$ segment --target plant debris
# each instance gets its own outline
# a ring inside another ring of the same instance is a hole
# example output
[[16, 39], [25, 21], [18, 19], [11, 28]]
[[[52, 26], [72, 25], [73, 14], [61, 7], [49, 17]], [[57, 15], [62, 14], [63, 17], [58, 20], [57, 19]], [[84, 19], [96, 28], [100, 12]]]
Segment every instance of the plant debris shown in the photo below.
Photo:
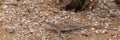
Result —
[[89, 9], [93, 9], [94, 6], [98, 4], [97, 3], [95, 0], [90, 1], [92, 0], [70, 0], [65, 4], [63, 4], [65, 5], [60, 8], [62, 10], [76, 10], [74, 11], [81, 10], [81, 11], [84, 10]]
[[119, 6], [120, 6], [120, 0], [114, 0], [115, 3]]

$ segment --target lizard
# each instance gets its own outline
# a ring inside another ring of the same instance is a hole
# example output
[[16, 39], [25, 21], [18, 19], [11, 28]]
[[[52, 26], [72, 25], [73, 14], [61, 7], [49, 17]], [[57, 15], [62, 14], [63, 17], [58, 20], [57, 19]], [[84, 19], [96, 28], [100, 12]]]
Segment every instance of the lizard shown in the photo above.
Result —
[[70, 23], [61, 25], [55, 24], [54, 23], [47, 21], [49, 22], [45, 22], [45, 24], [49, 25], [48, 29], [53, 30], [57, 32], [58, 32], [58, 34], [61, 35], [59, 33], [61, 32], [71, 31], [81, 29], [94, 28], [102, 29], [111, 30], [119, 30], [117, 29], [112, 28], [114, 29], [110, 28], [112, 29], [109, 28], [106, 28], [99, 26], [86, 25], [85, 27], [85, 25], [81, 25], [71, 24], [72, 23], [68, 24]]

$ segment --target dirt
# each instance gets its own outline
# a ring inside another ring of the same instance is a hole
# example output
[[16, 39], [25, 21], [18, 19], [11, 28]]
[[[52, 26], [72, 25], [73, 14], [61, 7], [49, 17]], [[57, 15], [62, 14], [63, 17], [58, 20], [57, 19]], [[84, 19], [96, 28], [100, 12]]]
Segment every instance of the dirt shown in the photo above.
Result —
[[[62, 5], [64, 5], [64, 1], [63, 3], [56, 0], [0, 0], [0, 40], [120, 40], [120, 11], [119, 6], [117, 6], [114, 2], [114, 0], [99, 0], [98, 3], [98, 4], [94, 9], [90, 10], [78, 11], [79, 12], [69, 11], [62, 11], [58, 8]], [[47, 25], [43, 23], [45, 22], [43, 21], [45, 21], [47, 20], [56, 24], [64, 24], [74, 22], [75, 24], [84, 25], [92, 25], [96, 26], [97, 25], [101, 25], [98, 27], [110, 28], [117, 29], [119, 30], [113, 30], [101, 29], [91, 28], [79, 30], [74, 30], [70, 32], [68, 32], [60, 33], [61, 36], [58, 36], [57, 32], [56, 32], [52, 30], [46, 30]], [[63, 0], [66, 1], [68, 0]]]

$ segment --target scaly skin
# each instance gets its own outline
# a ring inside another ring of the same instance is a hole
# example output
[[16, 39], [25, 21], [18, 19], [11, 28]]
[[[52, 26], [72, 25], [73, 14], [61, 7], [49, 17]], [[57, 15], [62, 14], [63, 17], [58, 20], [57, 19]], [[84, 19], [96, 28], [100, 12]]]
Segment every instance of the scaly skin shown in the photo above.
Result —
[[61, 32], [64, 31], [69, 31], [78, 29], [82, 29], [93, 28], [103, 29], [112, 30], [116, 30], [118, 29], [113, 29], [105, 28], [101, 26], [98, 26], [86, 25], [87, 26], [83, 25], [72, 24], [68, 24], [60, 25], [49, 22], [45, 22], [45, 24], [49, 25], [49, 29]]
[[49, 22], [45, 22], [45, 24], [49, 25], [48, 29], [56, 31], [58, 34], [59, 37], [60, 35], [60, 33], [63, 32], [71, 31], [81, 29], [94, 28], [102, 29], [111, 30], [119, 30], [117, 29], [113, 29], [105, 28], [100, 26], [96, 26], [86, 25], [88, 26], [80, 25], [72, 24], [68, 24], [60, 25], [52, 23], [48, 21]]

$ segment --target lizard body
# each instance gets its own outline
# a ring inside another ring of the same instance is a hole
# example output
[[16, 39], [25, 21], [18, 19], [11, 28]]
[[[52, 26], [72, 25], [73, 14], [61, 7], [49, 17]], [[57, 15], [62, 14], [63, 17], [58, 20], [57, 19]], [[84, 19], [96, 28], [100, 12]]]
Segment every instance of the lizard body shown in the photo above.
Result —
[[100, 26], [96, 26], [86, 25], [88, 26], [81, 25], [69, 24], [60, 25], [49, 22], [46, 22], [46, 24], [50, 26], [49, 29], [57, 31], [57, 32], [68, 31], [80, 29], [95, 28], [101, 29], [114, 30], [119, 30], [117, 29], [113, 29], [105, 28]]

